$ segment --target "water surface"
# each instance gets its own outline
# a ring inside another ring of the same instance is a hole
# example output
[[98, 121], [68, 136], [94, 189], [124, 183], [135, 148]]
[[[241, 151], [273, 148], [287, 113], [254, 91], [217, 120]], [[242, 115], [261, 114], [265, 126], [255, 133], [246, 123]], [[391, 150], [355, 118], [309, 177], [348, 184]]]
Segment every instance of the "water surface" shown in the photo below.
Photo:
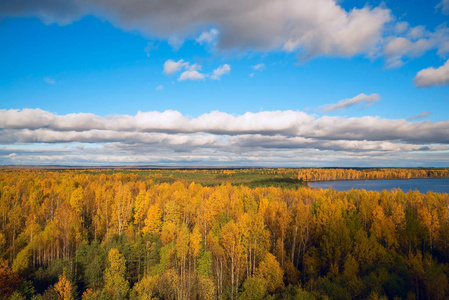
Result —
[[449, 178], [445, 178], [441, 179], [417, 179], [395, 180], [390, 179], [386, 180], [353, 180], [333, 181], [311, 182], [308, 183], [309, 187], [326, 189], [330, 187], [339, 191], [345, 191], [353, 189], [364, 189], [368, 191], [375, 191], [390, 190], [399, 188], [405, 192], [417, 190], [422, 193], [426, 193], [429, 191], [440, 193], [449, 193]]

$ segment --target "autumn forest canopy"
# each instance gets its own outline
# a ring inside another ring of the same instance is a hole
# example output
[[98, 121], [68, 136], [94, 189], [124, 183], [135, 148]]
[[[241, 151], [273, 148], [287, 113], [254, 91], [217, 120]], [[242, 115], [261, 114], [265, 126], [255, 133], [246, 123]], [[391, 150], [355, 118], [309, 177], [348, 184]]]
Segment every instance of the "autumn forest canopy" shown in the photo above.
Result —
[[306, 182], [328, 180], [437, 178], [449, 178], [449, 168], [417, 169], [335, 169], [331, 168], [269, 169], [83, 169], [78, 170], [13, 168], [0, 170], [0, 299], [297, 299], [448, 299], [449, 292], [449, 194], [443, 193], [393, 190], [379, 192], [356, 190], [342, 192], [309, 188]]

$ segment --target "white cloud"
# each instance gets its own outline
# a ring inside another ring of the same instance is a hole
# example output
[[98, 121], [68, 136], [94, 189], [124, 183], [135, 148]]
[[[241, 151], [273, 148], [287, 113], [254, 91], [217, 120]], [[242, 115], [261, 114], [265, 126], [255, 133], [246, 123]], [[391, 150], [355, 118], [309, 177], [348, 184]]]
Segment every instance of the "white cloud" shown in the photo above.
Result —
[[212, 75], [211, 76], [212, 79], [215, 80], [219, 80], [222, 75], [229, 74], [230, 70], [231, 72], [231, 67], [227, 64], [225, 64], [221, 66], [214, 70]]
[[177, 62], [173, 60], [169, 59], [164, 64], [163, 71], [164, 73], [169, 75], [177, 72], [183, 69], [184, 67], [190, 65], [187, 63], [185, 63], [183, 59], [181, 59], [178, 61]]
[[196, 39], [197, 42], [201, 44], [214, 44], [216, 43], [216, 39], [219, 33], [219, 32], [217, 29], [213, 28], [208, 31], [206, 31], [202, 32], [200, 36]]
[[56, 83], [54, 79], [52, 79], [49, 77], [44, 77], [43, 80], [47, 83], [53, 85]]
[[442, 0], [436, 7], [437, 9], [441, 9], [442, 13], [445, 14], [449, 14], [449, 0]]
[[394, 27], [395, 34], [402, 34], [408, 30], [410, 26], [408, 22], [403, 21], [401, 22], [397, 22]]
[[408, 122], [402, 119], [394, 120], [371, 117], [350, 118], [325, 116], [318, 118], [300, 111], [264, 111], [255, 113], [249, 112], [242, 115], [233, 115], [223, 112], [215, 111], [201, 115], [195, 118], [189, 118], [176, 111], [170, 110], [162, 112], [138, 112], [135, 116], [125, 115], [118, 115], [103, 117], [92, 114], [82, 113], [63, 115], [58, 115], [38, 109], [26, 109], [22, 110], [0, 110], [0, 129], [4, 138], [3, 143], [8, 143], [7, 137], [12, 142], [20, 136], [34, 141], [43, 140], [47, 142], [52, 142], [52, 134], [58, 134], [58, 139], [63, 139], [67, 141], [78, 142], [70, 136], [82, 134], [84, 138], [91, 138], [91, 143], [97, 138], [121, 141], [126, 140], [125, 133], [131, 135], [162, 133], [167, 134], [204, 134], [236, 136], [246, 134], [257, 134], [271, 136], [278, 135], [288, 137], [317, 138], [331, 140], [375, 140], [392, 141], [399, 140], [417, 143], [425, 143], [431, 141], [435, 143], [449, 143], [449, 137], [446, 133], [449, 128], [449, 121], [439, 122]]
[[103, 117], [86, 113], [59, 115], [38, 109], [0, 110], [0, 163], [28, 163], [39, 164], [64, 163], [91, 164], [138, 163], [211, 165], [290, 165], [294, 164], [311, 165], [332, 164], [337, 161], [339, 165], [353, 165], [358, 161], [365, 166], [370, 163], [374, 165], [403, 164], [408, 166], [426, 161], [431, 165], [449, 165], [449, 121], [434, 122], [428, 121], [410, 122], [404, 119], [385, 119], [378, 117], [365, 117], [353, 118], [324, 116], [319, 118], [300, 111], [267, 111], [237, 115], [215, 111], [192, 118], [183, 115], [177, 111], [151, 112], [139, 112], [135, 115], [117, 115]]
[[186, 70], [191, 71], [197, 70], [201, 70], [202, 67], [200, 67], [202, 66], [196, 63], [192, 65], [191, 65], [188, 63], [186, 63], [185, 68]]
[[349, 107], [351, 106], [363, 104], [363, 107], [366, 107], [372, 104], [372, 103], [380, 100], [380, 95], [376, 94], [367, 95], [363, 93], [360, 94], [350, 99], [346, 99], [342, 100], [335, 104], [329, 104], [322, 107], [320, 108], [325, 112], [329, 112]]
[[[62, 0], [22, 1], [7, 0], [0, 3], [1, 16], [20, 16], [27, 15], [36, 16], [47, 23], [57, 22], [63, 26], [86, 15], [92, 15], [108, 20], [116, 26], [126, 30], [137, 30], [146, 36], [167, 39], [172, 46], [179, 47], [186, 38], [197, 36], [205, 28], [215, 27], [221, 33], [216, 37], [219, 50], [245, 50], [267, 51], [283, 48], [288, 51], [300, 51], [305, 59], [323, 54], [328, 55], [349, 56], [362, 53], [367, 53], [381, 41], [385, 25], [393, 19], [389, 9], [382, 6], [371, 8], [367, 6], [360, 9], [355, 8], [347, 11], [340, 6], [338, 1], [332, 0], [311, 1], [307, 0], [294, 0], [274, 1], [270, 0], [250, 1], [238, 1], [206, 0], [184, 1], [169, 0], [163, 1], [146, 1], [96, 0], [89, 1], [81, 0], [66, 1]], [[204, 37], [204, 41], [212, 39], [210, 30]]]
[[156, 87], [156, 91], [157, 89], [158, 91], [163, 89], [163, 85], [161, 84], [160, 84]]
[[442, 85], [449, 85], [449, 60], [447, 60], [444, 65], [436, 69], [432, 67], [427, 68], [419, 71], [414, 79], [414, 83], [419, 87], [428, 87]]
[[407, 60], [422, 56], [426, 52], [433, 49], [437, 49], [437, 54], [441, 57], [445, 57], [449, 51], [449, 28], [447, 28], [445, 24], [439, 26], [432, 32], [426, 30], [424, 26], [411, 27], [405, 22], [400, 22], [403, 31], [401, 36], [390, 36], [384, 39], [385, 43], [383, 51], [386, 61], [386, 65], [389, 67], [401, 67]]
[[[170, 59], [164, 63], [164, 67], [163, 72], [166, 74], [172, 74], [184, 70], [181, 74], [178, 79], [178, 81], [193, 80], [200, 80], [205, 79], [208, 75], [198, 72], [202, 69], [201, 65], [197, 64], [198, 63], [192, 64], [186, 62], [182, 59], [176, 62]], [[219, 80], [221, 76], [230, 73], [231, 68], [228, 64], [224, 64], [213, 71], [213, 72], [209, 77], [214, 80]]]
[[205, 78], [205, 75], [195, 70], [189, 70], [183, 72], [178, 79], [178, 81], [193, 80], [201, 80]]
[[[186, 39], [194, 39], [200, 43], [214, 44], [221, 51], [259, 51], [264, 52], [281, 49], [290, 52], [297, 52], [301, 59], [307, 59], [321, 55], [328, 55], [345, 57], [361, 54], [371, 57], [385, 55], [387, 66], [392, 67], [400, 66], [409, 59], [417, 57], [434, 48], [441, 57], [445, 57], [449, 52], [449, 31], [444, 24], [430, 32], [422, 26], [411, 27], [407, 22], [392, 23], [396, 19], [384, 4], [377, 7], [366, 6], [360, 9], [345, 10], [340, 4], [341, 0], [289, 0], [275, 1], [269, 0], [232, 2], [219, 0], [200, 0], [180, 2], [176, 0], [155, 1], [137, 1], [103, 0], [73, 0], [69, 1], [59, 0], [24, 1], [7, 0], [0, 3], [0, 18], [10, 16], [36, 16], [47, 24], [55, 22], [62, 25], [68, 24], [86, 15], [93, 15], [109, 21], [116, 26], [129, 31], [140, 31], [144, 36], [167, 40], [174, 49], [178, 49]], [[449, 13], [449, 0], [443, 0], [436, 6], [444, 13]], [[404, 47], [405, 41], [393, 41], [398, 38], [408, 39], [409, 49]]]

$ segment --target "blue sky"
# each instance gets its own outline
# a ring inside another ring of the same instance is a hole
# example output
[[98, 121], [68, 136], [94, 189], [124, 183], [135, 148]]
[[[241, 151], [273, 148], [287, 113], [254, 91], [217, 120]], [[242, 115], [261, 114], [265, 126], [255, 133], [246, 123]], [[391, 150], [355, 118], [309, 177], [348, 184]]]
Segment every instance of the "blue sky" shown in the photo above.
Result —
[[320, 1], [290, 0], [238, 1], [232, 4], [216, 0], [127, 2], [115, 1], [44, 1], [37, 3], [30, 1], [2, 1], [0, 5], [0, 164], [122, 165], [131, 164], [159, 165], [282, 166], [449, 166], [449, 27], [449, 1]]

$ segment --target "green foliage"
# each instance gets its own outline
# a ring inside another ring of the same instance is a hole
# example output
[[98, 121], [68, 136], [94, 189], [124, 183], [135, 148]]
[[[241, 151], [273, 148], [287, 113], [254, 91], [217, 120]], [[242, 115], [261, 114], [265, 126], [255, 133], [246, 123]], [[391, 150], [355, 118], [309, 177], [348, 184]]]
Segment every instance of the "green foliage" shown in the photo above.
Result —
[[20, 251], [17, 255], [13, 262], [12, 269], [15, 272], [20, 274], [25, 272], [29, 270], [29, 260], [31, 255], [29, 247], [26, 247]]
[[216, 298], [216, 287], [212, 279], [206, 276], [200, 275], [198, 277], [198, 281], [197, 292], [200, 299], [209, 300], [217, 299]]
[[[50, 263], [50, 265], [46, 268], [40, 268], [35, 272], [34, 285], [36, 288], [38, 293], [43, 293], [46, 289], [55, 284], [58, 280], [58, 275], [63, 274], [65, 270], [70, 270], [71, 263], [67, 260], [60, 259], [56, 259]], [[73, 280], [69, 271], [66, 275]]]
[[160, 249], [160, 262], [151, 269], [151, 274], [156, 275], [164, 273], [170, 266], [170, 257], [173, 252], [174, 247], [175, 243], [170, 243]]
[[127, 296], [129, 289], [129, 284], [125, 277], [126, 269], [125, 264], [125, 260], [122, 255], [117, 249], [114, 248], [109, 251], [108, 256], [108, 266], [105, 272], [105, 280], [104, 293], [109, 296], [113, 299], [123, 299]]
[[130, 299], [147, 300], [155, 299], [155, 297], [154, 297], [157, 293], [157, 286], [159, 282], [159, 277], [158, 275], [154, 276], [150, 276], [148, 275], [143, 277], [140, 281], [135, 284], [132, 290], [131, 294]]
[[282, 299], [287, 300], [314, 300], [318, 298], [313, 294], [305, 290], [300, 286], [299, 285], [297, 286], [289, 285], [286, 289], [284, 293], [282, 295]]
[[200, 256], [197, 261], [197, 271], [198, 275], [209, 277], [212, 273], [212, 255], [211, 251], [204, 251]]
[[267, 292], [267, 282], [264, 278], [256, 277], [250, 277], [244, 282], [243, 287], [243, 293], [239, 296], [238, 300], [256, 300], [263, 299], [265, 296]]
[[26, 297], [22, 295], [19, 291], [15, 291], [9, 298], [9, 300], [25, 300], [26, 298]]
[[83, 243], [78, 249], [75, 255], [75, 260], [79, 266], [79, 272], [81, 275], [78, 282], [83, 284], [86, 288], [90, 288], [94, 290], [97, 290], [101, 288], [103, 284], [103, 274], [106, 267], [106, 250], [97, 242], [95, 241], [91, 244]]
[[36, 291], [34, 287], [32, 282], [28, 280], [23, 280], [25, 281], [22, 281], [17, 290], [19, 291], [21, 295], [22, 295], [27, 299], [31, 299], [36, 293]]
[[328, 277], [322, 277], [318, 279], [317, 284], [317, 291], [322, 293], [332, 299], [351, 299], [351, 296], [349, 292], [345, 287], [334, 281]]

